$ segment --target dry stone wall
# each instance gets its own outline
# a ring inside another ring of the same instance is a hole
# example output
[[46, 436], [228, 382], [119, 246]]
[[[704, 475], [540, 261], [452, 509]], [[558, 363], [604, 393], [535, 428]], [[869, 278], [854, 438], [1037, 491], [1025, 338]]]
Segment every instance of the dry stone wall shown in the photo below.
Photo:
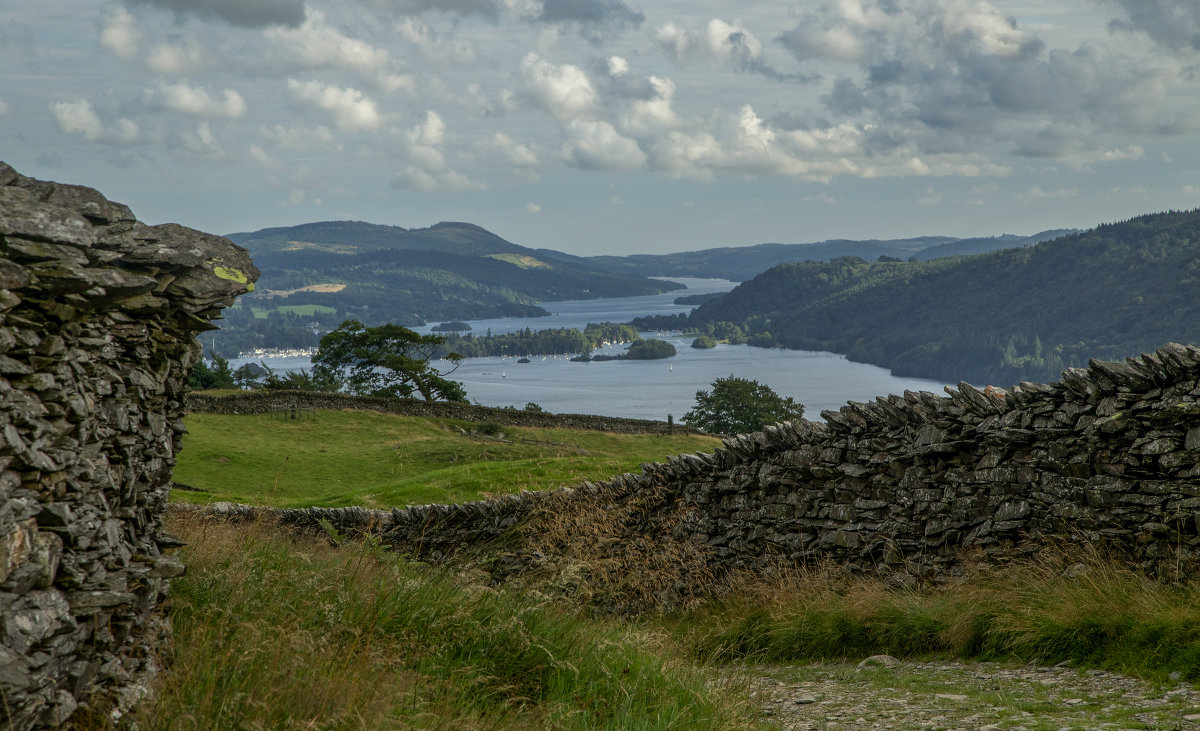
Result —
[[[505, 550], [528, 554], [517, 566], [535, 563], [529, 556], [546, 552], [537, 537], [570, 512], [620, 516], [596, 544], [612, 555], [646, 538], [700, 552], [709, 572], [759, 567], [778, 561], [801, 563], [833, 560], [854, 569], [906, 580], [943, 577], [980, 562], [996, 564], [1024, 557], [1047, 546], [1092, 546], [1165, 579], [1194, 576], [1200, 557], [1200, 347], [1170, 344], [1124, 363], [1092, 362], [1088, 368], [1067, 370], [1059, 383], [978, 389], [964, 383], [944, 397], [910, 392], [823, 412], [824, 423], [799, 421], [732, 438], [713, 454], [684, 455], [605, 482], [545, 493], [530, 493], [459, 505], [421, 506], [387, 512], [355, 508], [268, 511], [285, 522], [315, 527], [322, 519], [345, 531], [378, 533], [397, 550], [435, 558], [501, 538]], [[262, 510], [225, 504], [216, 510], [230, 516], [260, 516]], [[557, 546], [571, 552], [570, 540]]]
[[142, 693], [167, 627], [157, 610], [172, 577], [184, 571], [178, 558], [163, 553], [175, 543], [162, 529], [175, 454], [183, 432], [184, 394], [188, 373], [200, 351], [194, 339], [238, 295], [250, 289], [258, 274], [244, 251], [224, 239], [175, 225], [148, 226], [138, 222], [128, 207], [109, 201], [93, 189], [30, 179], [0, 162], [0, 616], [0, 728], [22, 729], [61, 725], [83, 704], [100, 713], [119, 713]]

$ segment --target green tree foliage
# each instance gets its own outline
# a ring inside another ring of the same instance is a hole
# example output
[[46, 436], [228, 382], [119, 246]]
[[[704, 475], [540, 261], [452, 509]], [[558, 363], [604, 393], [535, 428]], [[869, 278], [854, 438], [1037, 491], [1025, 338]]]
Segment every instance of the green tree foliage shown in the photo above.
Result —
[[691, 347], [697, 349], [711, 349], [716, 347], [717, 343], [716, 339], [709, 335], [703, 334], [696, 337], [691, 344]]
[[1085, 365], [1090, 358], [1119, 359], [1152, 350], [1166, 342], [1200, 343], [1200, 210], [1148, 215], [1035, 245], [983, 254], [910, 262], [869, 262], [855, 258], [784, 264], [770, 269], [721, 298], [703, 304], [689, 316], [685, 329], [712, 334], [732, 323], [753, 337], [752, 344], [844, 353], [851, 359], [889, 368], [897, 375], [1007, 386], [1022, 380], [1047, 381], [1057, 379], [1063, 368]]
[[669, 358], [674, 356], [678, 353], [673, 345], [664, 341], [656, 339], [648, 339], [635, 342], [629, 347], [624, 355], [624, 359], [633, 360], [648, 360]]
[[[347, 390], [355, 394], [409, 398], [418, 393], [424, 400], [466, 401], [466, 395], [461, 384], [444, 378], [454, 370], [440, 372], [429, 363], [445, 341], [441, 336], [422, 335], [403, 327], [391, 324], [368, 328], [357, 320], [347, 320], [335, 330], [322, 337], [319, 348], [312, 360], [314, 366], [312, 378], [319, 381], [344, 383]], [[443, 355], [444, 360], [457, 364], [463, 357], [456, 353]]]
[[197, 360], [189, 376], [189, 385], [193, 390], [227, 389], [236, 387], [235, 378], [228, 361], [218, 353], [212, 355], [213, 364], [210, 368], [203, 358]]
[[781, 397], [769, 387], [754, 380], [738, 378], [732, 375], [726, 378], [718, 378], [713, 382], [711, 391], [697, 390], [695, 407], [682, 417], [683, 422], [710, 433], [725, 434], [735, 434], [756, 431], [775, 423], [803, 418], [804, 407], [789, 397]]
[[641, 338], [636, 329], [626, 324], [602, 323], [589, 323], [583, 331], [571, 328], [552, 329], [536, 331], [529, 328], [509, 334], [476, 336], [447, 336], [445, 348], [466, 357], [551, 355], [588, 352], [600, 346], [616, 343], [637, 341]]

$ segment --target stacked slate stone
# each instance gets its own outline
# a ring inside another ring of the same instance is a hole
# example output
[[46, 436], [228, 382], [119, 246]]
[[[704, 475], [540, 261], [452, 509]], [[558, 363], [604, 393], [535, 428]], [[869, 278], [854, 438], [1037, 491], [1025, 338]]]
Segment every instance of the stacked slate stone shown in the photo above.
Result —
[[[514, 535], [537, 535], [539, 519], [572, 511], [607, 512], [652, 492], [663, 498], [641, 502], [671, 515], [622, 516], [629, 542], [649, 525], [663, 544], [702, 545], [713, 570], [831, 561], [857, 571], [883, 574], [904, 582], [947, 577], [971, 565], [998, 565], [1050, 547], [1071, 557], [1084, 544], [1170, 581], [1193, 575], [1200, 564], [1200, 347], [1170, 344], [1124, 363], [1092, 362], [1087, 369], [1068, 369], [1059, 383], [978, 389], [962, 382], [945, 397], [911, 391], [822, 413], [825, 423], [795, 421], [729, 439], [712, 454], [684, 455], [605, 482], [545, 493], [529, 493], [462, 505], [421, 506], [389, 512], [271, 511], [287, 523], [310, 525], [327, 519], [340, 529], [377, 532], [397, 550], [435, 558], [503, 537], [506, 551], [522, 551]], [[259, 510], [229, 507], [225, 514], [262, 516]]]
[[833, 560], [855, 569], [909, 577], [934, 577], [961, 570], [965, 562], [997, 563], [1023, 557], [1049, 546], [1072, 553], [1083, 543], [1163, 578], [1177, 579], [1195, 572], [1200, 553], [1200, 348], [1170, 344], [1121, 364], [1093, 361], [1087, 369], [1069, 369], [1057, 385], [1022, 383], [1008, 390], [959, 384], [946, 398], [912, 392], [822, 413], [826, 424], [786, 424], [727, 442], [722, 468], [683, 487], [686, 498], [699, 508], [683, 531], [709, 543], [715, 564], [753, 566], [772, 556], [798, 561]]
[[128, 207], [107, 200], [93, 189], [30, 179], [0, 164], [0, 480], [0, 727], [19, 729], [61, 725], [82, 704], [117, 714], [142, 693], [155, 661], [155, 647], [167, 627], [156, 609], [166, 593], [169, 578], [183, 572], [179, 558], [162, 553], [174, 542], [162, 529], [175, 452], [180, 448], [185, 386], [200, 349], [194, 339], [236, 296], [249, 290], [258, 274], [246, 253], [227, 240], [174, 225], [147, 226], [137, 221]]

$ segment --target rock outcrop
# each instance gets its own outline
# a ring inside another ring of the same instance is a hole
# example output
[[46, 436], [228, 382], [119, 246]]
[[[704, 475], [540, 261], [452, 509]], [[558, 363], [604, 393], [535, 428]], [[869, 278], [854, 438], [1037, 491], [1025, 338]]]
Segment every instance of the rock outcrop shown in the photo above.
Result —
[[0, 162], [0, 638], [0, 727], [18, 729], [61, 725], [82, 703], [101, 713], [119, 713], [143, 692], [167, 625], [157, 610], [171, 578], [184, 570], [178, 558], [163, 553], [174, 542], [162, 529], [174, 458], [183, 432], [184, 393], [190, 369], [200, 352], [194, 338], [238, 295], [251, 289], [258, 274], [245, 251], [225, 239], [171, 224], [148, 226], [138, 222], [127, 206], [110, 201], [93, 189], [30, 179]]

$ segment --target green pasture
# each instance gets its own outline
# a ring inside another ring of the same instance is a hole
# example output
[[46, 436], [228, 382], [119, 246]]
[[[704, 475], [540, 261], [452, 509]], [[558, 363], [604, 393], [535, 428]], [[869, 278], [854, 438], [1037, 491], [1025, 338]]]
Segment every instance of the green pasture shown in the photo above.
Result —
[[199, 491], [176, 489], [173, 500], [202, 503], [225, 501], [286, 507], [360, 505], [378, 507], [471, 501], [494, 495], [553, 488], [638, 470], [642, 462], [661, 461], [675, 454], [713, 450], [721, 443], [715, 438], [689, 434], [661, 435], [629, 435], [565, 429], [504, 428], [491, 437], [479, 433], [497, 428], [470, 422], [352, 411], [320, 411], [295, 419], [274, 415], [235, 415], [191, 414], [185, 419], [188, 430], [174, 473], [176, 482]]

